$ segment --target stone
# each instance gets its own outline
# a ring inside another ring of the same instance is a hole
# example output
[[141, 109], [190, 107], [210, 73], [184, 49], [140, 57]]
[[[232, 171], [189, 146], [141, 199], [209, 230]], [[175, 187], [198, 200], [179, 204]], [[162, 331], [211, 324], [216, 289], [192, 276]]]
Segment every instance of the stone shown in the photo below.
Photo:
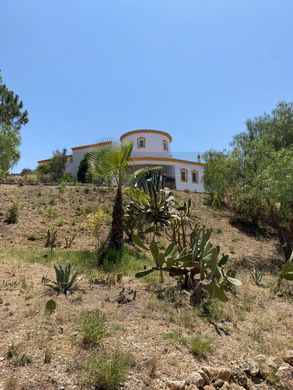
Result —
[[250, 387], [254, 390], [273, 390], [273, 387], [269, 385], [264, 382], [261, 383], [252, 385], [254, 386], [252, 387]]
[[255, 377], [256, 376], [258, 375], [260, 370], [259, 366], [255, 361], [251, 360], [249, 364], [249, 371], [250, 375]]
[[204, 371], [200, 369], [199, 371], [198, 369], [198, 373], [201, 375], [205, 382], [205, 384], [209, 384], [210, 382], [210, 380], [208, 376]]
[[204, 371], [208, 376], [211, 380], [214, 379], [216, 379], [218, 377], [220, 370], [217, 368], [212, 367], [208, 366], [204, 366], [200, 368]]
[[229, 383], [228, 382], [224, 382], [223, 387], [222, 385], [221, 390], [231, 390], [231, 387]]
[[275, 372], [278, 368], [278, 366], [274, 358], [270, 357], [266, 357], [264, 360], [263, 357], [260, 361], [260, 359], [257, 360], [259, 364], [259, 373], [262, 378], [265, 379], [273, 372]]
[[232, 380], [240, 385], [245, 387], [247, 384], [247, 378], [245, 372], [238, 366], [234, 366], [232, 371], [232, 375], [231, 376]]
[[245, 387], [242, 386], [236, 383], [231, 383], [231, 390], [245, 390]]
[[206, 385], [202, 388], [205, 390], [216, 390], [216, 389], [213, 385], [209, 384], [210, 385]]
[[245, 372], [249, 372], [249, 366], [248, 361], [244, 360], [240, 360], [238, 363], [238, 366]]
[[266, 355], [260, 354], [255, 357], [257, 358], [255, 358], [258, 363], [265, 362], [268, 358]]
[[222, 379], [225, 382], [229, 381], [230, 377], [231, 377], [232, 373], [231, 369], [227, 368], [221, 368], [218, 375], [218, 379]]
[[290, 350], [286, 351], [286, 352], [283, 357], [284, 362], [290, 364], [292, 367], [293, 365], [293, 350]]
[[254, 360], [250, 359], [246, 360], [242, 360], [239, 362], [239, 366], [244, 372], [249, 374], [252, 376], [257, 376], [259, 372], [259, 366]]
[[214, 382], [214, 386], [217, 388], [221, 388], [224, 384], [225, 383], [224, 380], [220, 379], [218, 379]]
[[197, 386], [203, 386], [205, 385], [205, 381], [201, 374], [198, 372], [192, 372], [189, 377], [189, 378], [188, 382]]
[[276, 375], [279, 379], [283, 390], [292, 390], [293, 388], [293, 368], [290, 364], [286, 363], [279, 367], [279, 368], [276, 373]]
[[186, 382], [184, 381], [172, 381], [168, 383], [168, 386], [170, 390], [184, 390], [186, 385]]

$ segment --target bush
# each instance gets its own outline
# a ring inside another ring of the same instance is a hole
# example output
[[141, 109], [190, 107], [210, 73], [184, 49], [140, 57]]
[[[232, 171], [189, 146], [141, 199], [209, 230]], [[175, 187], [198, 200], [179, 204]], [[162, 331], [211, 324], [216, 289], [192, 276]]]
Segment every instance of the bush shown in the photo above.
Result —
[[65, 173], [59, 178], [58, 183], [60, 184], [73, 183], [74, 181], [74, 180], [73, 176], [68, 173]]
[[208, 339], [200, 335], [192, 337], [189, 341], [189, 345], [191, 352], [198, 356], [203, 357], [211, 350], [212, 344], [211, 340]]
[[34, 172], [29, 168], [24, 168], [23, 170], [22, 168], [21, 175], [22, 176], [24, 176], [32, 174]]
[[17, 204], [13, 204], [8, 210], [6, 216], [5, 222], [9, 224], [16, 224], [18, 221], [19, 214], [19, 210]]
[[53, 152], [53, 156], [49, 161], [44, 164], [40, 164], [37, 169], [37, 174], [38, 174], [41, 181], [46, 183], [47, 182], [56, 182], [60, 180], [64, 174], [65, 172], [66, 165], [68, 160], [68, 156], [66, 154], [66, 148], [61, 151], [57, 150]]
[[100, 234], [101, 228], [104, 222], [105, 216], [104, 212], [101, 207], [95, 212], [91, 213], [86, 216], [87, 221], [94, 236], [94, 237], [98, 239]]
[[85, 371], [88, 382], [92, 385], [98, 390], [116, 390], [119, 385], [124, 382], [127, 375], [130, 369], [133, 364], [133, 360], [132, 356], [128, 353], [122, 353], [116, 352], [113, 354], [103, 354], [102, 356], [98, 356], [94, 355], [88, 361], [85, 367]]
[[27, 174], [23, 176], [23, 182], [27, 184], [31, 184], [35, 185], [39, 183], [39, 176], [35, 173], [30, 173], [32, 174]]
[[82, 341], [85, 346], [95, 345], [98, 344], [104, 335], [107, 329], [106, 323], [106, 319], [103, 313], [98, 309], [96, 310], [82, 313], [82, 314], [77, 322], [77, 328], [82, 338]]
[[82, 183], [87, 183], [85, 182], [90, 181], [88, 177], [88, 171], [89, 167], [88, 160], [88, 154], [86, 154], [81, 161], [79, 167], [77, 175], [77, 180]]
[[216, 299], [209, 299], [202, 303], [201, 307], [201, 311], [203, 315], [216, 321], [222, 319], [224, 314], [223, 309], [223, 303], [220, 301]]

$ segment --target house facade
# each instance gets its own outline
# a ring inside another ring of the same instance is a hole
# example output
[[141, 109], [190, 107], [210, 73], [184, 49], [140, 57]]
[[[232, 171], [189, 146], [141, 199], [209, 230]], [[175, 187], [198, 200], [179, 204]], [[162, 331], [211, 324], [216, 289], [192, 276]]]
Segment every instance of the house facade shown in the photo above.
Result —
[[[121, 135], [120, 142], [132, 142], [133, 148], [130, 161], [130, 165], [135, 170], [146, 167], [156, 166], [160, 166], [164, 179], [165, 186], [171, 188], [179, 190], [186, 190], [200, 192], [204, 192], [204, 188], [202, 178], [204, 170], [204, 163], [200, 161], [200, 155], [195, 156], [195, 161], [185, 160], [174, 158], [171, 151], [172, 136], [168, 133], [160, 130], [141, 129], [127, 132]], [[93, 152], [103, 145], [112, 143], [110, 141], [105, 142], [75, 147], [72, 148], [72, 155], [68, 156], [68, 162], [66, 171], [76, 178], [80, 163], [86, 154]], [[37, 163], [43, 164], [50, 160], [42, 160]]]

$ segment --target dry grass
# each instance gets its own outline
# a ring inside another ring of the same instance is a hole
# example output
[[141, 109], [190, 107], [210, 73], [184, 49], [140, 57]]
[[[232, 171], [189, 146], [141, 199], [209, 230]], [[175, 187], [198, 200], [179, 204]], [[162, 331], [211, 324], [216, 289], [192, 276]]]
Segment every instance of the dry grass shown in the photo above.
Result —
[[[109, 356], [118, 350], [122, 353], [130, 352], [136, 363], [124, 385], [125, 390], [143, 390], [148, 383], [148, 388], [161, 389], [169, 379], [184, 379], [202, 363], [202, 357], [191, 353], [190, 348], [165, 338], [167, 333], [182, 334], [185, 339], [194, 341], [194, 347], [200, 350], [202, 340], [212, 340], [212, 352], [205, 351], [205, 364], [217, 365], [228, 364], [233, 360], [264, 353], [279, 357], [293, 344], [292, 302], [288, 296], [278, 296], [273, 292], [281, 260], [275, 238], [255, 238], [244, 233], [229, 223], [229, 214], [213, 210], [203, 204], [204, 195], [179, 193], [183, 199], [192, 196], [196, 215], [201, 222], [214, 229], [212, 238], [227, 254], [232, 244], [235, 253], [231, 254], [231, 265], [237, 268], [237, 277], [242, 280], [243, 286], [230, 295], [230, 301], [221, 308], [210, 306], [211, 315], [221, 326], [229, 331], [229, 336], [219, 336], [204, 316], [202, 308], [191, 308], [188, 303], [188, 297], [183, 293], [170, 300], [157, 298], [157, 274], [152, 275], [149, 279], [137, 280], [133, 275], [138, 270], [149, 264], [149, 260], [135, 254], [130, 248], [125, 251], [122, 265], [107, 272], [101, 272], [96, 266], [94, 249], [95, 243], [85, 222], [86, 213], [100, 207], [105, 207], [110, 216], [109, 200], [113, 196], [105, 190], [97, 190], [91, 187], [86, 192], [84, 187], [70, 187], [61, 192], [55, 187], [25, 187], [2, 186], [0, 192], [2, 210], [0, 220], [0, 347], [0, 366], [1, 372], [0, 385], [7, 389], [57, 389], [63, 386], [67, 389], [87, 389], [81, 370], [94, 351], [99, 356], [104, 352]], [[53, 297], [57, 305], [54, 314], [46, 315], [44, 306], [53, 294], [41, 283], [43, 275], [54, 278], [52, 264], [70, 261], [83, 277], [79, 283], [85, 293], [75, 293], [67, 299], [63, 296]], [[101, 308], [107, 319], [107, 331], [96, 346], [86, 349], [77, 341], [81, 336], [75, 326], [84, 311], [91, 311]], [[58, 247], [51, 255], [43, 246], [48, 225], [58, 228]], [[137, 290], [136, 300], [128, 304], [118, 305], [116, 299], [122, 287]], [[13, 226], [4, 223], [6, 212], [14, 201], [19, 205], [19, 222]], [[256, 287], [248, 271], [255, 266], [265, 271], [261, 287]], [[21, 346], [16, 377], [14, 360], [5, 356], [11, 344]], [[73, 233], [77, 235], [71, 249], [64, 249], [65, 237]], [[172, 290], [176, 281], [167, 279], [165, 284]], [[117, 282], [117, 273], [123, 273], [122, 281]], [[22, 357], [22, 353], [29, 357], [30, 363]], [[33, 234], [36, 239], [31, 241], [28, 236]], [[103, 229], [106, 235], [108, 227], [106, 223]]]

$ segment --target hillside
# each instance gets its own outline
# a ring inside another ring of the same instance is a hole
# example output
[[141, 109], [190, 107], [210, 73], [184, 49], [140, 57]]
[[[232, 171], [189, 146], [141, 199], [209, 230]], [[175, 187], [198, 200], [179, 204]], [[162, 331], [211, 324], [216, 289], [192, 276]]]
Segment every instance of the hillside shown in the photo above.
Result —
[[[227, 303], [210, 306], [210, 319], [205, 316], [203, 307], [191, 307], [188, 292], [175, 290], [176, 280], [169, 278], [162, 287], [158, 282], [158, 275], [154, 274], [139, 280], [134, 277], [134, 273], [152, 261], [126, 243], [122, 264], [108, 270], [98, 269], [96, 265], [95, 242], [85, 216], [100, 207], [106, 212], [106, 219], [102, 231], [103, 238], [108, 233], [111, 217], [113, 192], [91, 186], [56, 187], [7, 185], [0, 187], [0, 324], [0, 389], [91, 389], [85, 382], [84, 363], [95, 350], [103, 354], [113, 351], [129, 352], [133, 358], [133, 364], [122, 388], [126, 390], [161, 389], [198, 389], [232, 388], [267, 389], [272, 388], [289, 389], [292, 384], [289, 376], [285, 377], [277, 371], [284, 363], [284, 357], [293, 346], [292, 295], [287, 291], [277, 295], [275, 291], [279, 271], [282, 261], [276, 238], [268, 234], [253, 235], [231, 221], [230, 213], [215, 210], [205, 204], [206, 195], [191, 193], [175, 193], [180, 200], [192, 198], [194, 215], [200, 222], [213, 229], [212, 241], [221, 246], [221, 251], [230, 255], [230, 267], [235, 268], [242, 285], [231, 292]], [[42, 282], [43, 276], [54, 279], [53, 264], [65, 264], [69, 260], [82, 277], [79, 283], [82, 290], [67, 297], [54, 295]], [[85, 311], [100, 309], [106, 317], [106, 330], [99, 345], [84, 348], [78, 323]], [[210, 377], [203, 382], [191, 378], [191, 374], [203, 367], [226, 368], [230, 373], [227, 378], [217, 377], [218, 383]], [[45, 246], [47, 229], [57, 228], [57, 244], [52, 253]], [[6, 224], [5, 219], [8, 209], [15, 203], [19, 208], [19, 218], [17, 224]], [[249, 273], [253, 267], [263, 270], [264, 274], [260, 287], [256, 286]], [[45, 304], [52, 297], [57, 305], [55, 312], [49, 316], [45, 312]], [[255, 375], [243, 367], [250, 358], [257, 367]], [[65, 238], [75, 237], [71, 249], [65, 249]], [[189, 341], [195, 337], [197, 344], [193, 349]]]

